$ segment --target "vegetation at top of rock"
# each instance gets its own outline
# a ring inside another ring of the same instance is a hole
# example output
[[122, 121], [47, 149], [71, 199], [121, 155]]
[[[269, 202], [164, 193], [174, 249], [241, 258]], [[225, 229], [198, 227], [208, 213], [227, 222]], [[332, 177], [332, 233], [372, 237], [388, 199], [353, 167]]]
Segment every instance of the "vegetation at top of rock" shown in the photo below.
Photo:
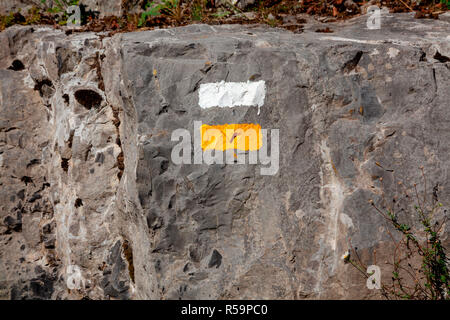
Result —
[[178, 21], [181, 21], [182, 15], [181, 5], [180, 0], [162, 0], [161, 3], [154, 1], [148, 2], [146, 6], [146, 10], [141, 15], [138, 26], [142, 26], [146, 22], [147, 18], [152, 17], [159, 16], [164, 14]]
[[41, 4], [45, 7], [46, 7], [48, 12], [54, 13], [65, 12], [67, 8], [73, 5], [78, 5], [80, 1], [78, 0], [55, 0], [51, 2], [46, 0], [41, 0]]
[[447, 7], [447, 9], [450, 9], [450, 0], [442, 0], [439, 2]]
[[249, 1], [213, 0], [148, 0], [139, 13], [129, 13], [125, 9], [122, 16], [110, 16], [99, 18], [100, 13], [89, 10], [78, 0], [59, 0], [51, 1], [41, 0], [41, 6], [31, 8], [28, 13], [19, 12], [13, 12], [5, 16], [0, 16], [0, 31], [12, 25], [19, 24], [23, 25], [38, 24], [52, 25], [58, 27], [67, 23], [68, 16], [66, 9], [73, 5], [79, 5], [81, 9], [82, 21], [82, 27], [79, 31], [109, 31], [116, 32], [133, 31], [140, 28], [146, 28], [180, 26], [192, 23], [223, 24], [238, 23], [242, 24], [259, 23], [285, 28], [292, 31], [302, 31], [301, 20], [296, 22], [286, 22], [288, 17], [295, 17], [300, 14], [306, 14], [325, 17], [323, 22], [329, 22], [341, 19], [346, 19], [366, 12], [370, 5], [386, 6], [393, 12], [416, 12], [416, 18], [438, 18], [438, 15], [450, 9], [450, 0], [374, 0], [370, 1], [360, 0], [326, 0], [322, 1], [308, 0], [261, 0]]

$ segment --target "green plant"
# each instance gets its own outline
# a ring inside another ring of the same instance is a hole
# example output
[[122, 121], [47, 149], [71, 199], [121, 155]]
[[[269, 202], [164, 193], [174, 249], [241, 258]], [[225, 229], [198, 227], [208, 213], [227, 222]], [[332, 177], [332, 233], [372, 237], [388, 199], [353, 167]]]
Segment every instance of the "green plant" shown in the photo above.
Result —
[[[382, 284], [381, 292], [387, 298], [431, 300], [450, 300], [450, 281], [449, 262], [441, 238], [441, 231], [447, 220], [446, 210], [442, 211], [443, 204], [438, 202], [437, 185], [433, 188], [433, 195], [427, 200], [426, 178], [422, 168], [422, 175], [425, 185], [423, 197], [419, 197], [416, 184], [413, 185], [416, 205], [411, 206], [412, 199], [407, 189], [404, 193], [403, 201], [399, 202], [398, 196], [393, 198], [393, 205], [384, 205], [385, 210], [376, 205], [371, 200], [371, 205], [400, 235], [400, 240], [396, 241], [391, 233], [387, 231], [395, 246], [393, 254], [393, 262], [388, 264], [392, 266], [392, 284]], [[344, 261], [351, 264], [367, 278], [371, 276], [365, 271], [367, 269], [354, 248], [351, 246], [352, 253], [345, 256]], [[419, 227], [414, 228], [408, 224], [400, 222], [400, 215], [417, 216]], [[357, 260], [351, 258], [356, 256]]]
[[1, 31], [14, 24], [15, 18], [13, 13], [10, 13], [10, 14], [3, 16], [1, 16], [0, 21], [0, 31]]
[[27, 22], [27, 24], [37, 24], [40, 22], [41, 18], [41, 16], [40, 9], [34, 6], [29, 10], [29, 14], [26, 18]]
[[203, 17], [203, 14], [205, 10], [206, 5], [208, 0], [194, 0], [191, 5], [191, 17], [193, 21], [201, 21]]
[[171, 17], [178, 21], [181, 21], [182, 15], [181, 4], [181, 0], [161, 0], [161, 2], [157, 3], [154, 1], [148, 2], [146, 6], [146, 11], [141, 14], [138, 25], [139, 27], [143, 26], [148, 18], [157, 16], [164, 15]]
[[211, 16], [212, 16], [219, 19], [229, 16], [231, 13], [231, 12], [225, 9], [221, 9], [223, 10], [218, 10], [217, 12], [212, 14]]
[[[69, 7], [74, 6], [78, 6], [82, 9], [84, 9], [84, 6], [79, 4], [80, 0], [54, 0], [52, 1], [40, 0], [44, 10], [51, 14], [59, 25], [64, 25], [68, 24], [68, 20], [70, 15], [67, 11]], [[73, 21], [76, 23], [81, 23], [82, 21]], [[86, 20], [86, 17], [84, 17], [84, 20]], [[81, 12], [84, 13], [86, 12]]]
[[447, 9], [449, 9], [450, 11], [450, 0], [441, 0], [440, 3], [446, 5]]
[[47, 4], [48, 1], [44, 0], [41, 0], [41, 3], [47, 7], [47, 11], [50, 13], [55, 13], [66, 12], [67, 8], [73, 5], [77, 5], [79, 4], [79, 0], [55, 0], [48, 5]]

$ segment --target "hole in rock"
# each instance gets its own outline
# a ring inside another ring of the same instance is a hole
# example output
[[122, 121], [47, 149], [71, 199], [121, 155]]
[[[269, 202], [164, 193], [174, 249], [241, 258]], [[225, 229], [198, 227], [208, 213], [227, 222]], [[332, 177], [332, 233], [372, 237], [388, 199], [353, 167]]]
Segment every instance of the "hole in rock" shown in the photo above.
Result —
[[61, 161], [61, 165], [62, 169], [66, 172], [68, 172], [69, 165], [68, 161], [69, 163], [69, 159], [65, 158], [62, 158]]
[[98, 93], [92, 90], [86, 89], [82, 89], [75, 92], [75, 98], [77, 102], [84, 106], [86, 109], [90, 110], [90, 109], [99, 107], [103, 99], [102, 98]]
[[69, 95], [67, 94], [65, 94], [61, 97], [63, 98], [65, 103], [68, 104], [69, 104], [70, 100]]
[[79, 207], [83, 206], [83, 202], [82, 199], [78, 198], [75, 200], [75, 205], [74, 203], [75, 208], [79, 208]]
[[48, 96], [51, 95], [52, 87], [53, 89], [53, 84], [51, 80], [47, 79], [43, 79], [41, 80], [37, 80], [33, 89], [39, 91], [41, 97], [43, 97], [44, 95]]
[[18, 61], [17, 59], [13, 61], [11, 66], [7, 68], [10, 70], [17, 71], [19, 71], [24, 70], [25, 68], [24, 64], [19, 60]]
[[214, 249], [209, 262], [208, 264], [208, 268], [210, 268], [214, 267], [219, 268], [222, 262], [222, 255], [215, 249]]
[[28, 184], [29, 183], [33, 183], [33, 182], [32, 178], [27, 176], [23, 176], [21, 179], [21, 181], [25, 183], [27, 186]]
[[355, 69], [362, 57], [363, 53], [362, 51], [358, 51], [354, 57], [354, 58], [346, 62], [342, 69], [344, 72], [348, 73]]
[[446, 56], [442, 55], [441, 55], [439, 51], [436, 51], [436, 53], [433, 58], [437, 60], [442, 63], [450, 62], [450, 58]]

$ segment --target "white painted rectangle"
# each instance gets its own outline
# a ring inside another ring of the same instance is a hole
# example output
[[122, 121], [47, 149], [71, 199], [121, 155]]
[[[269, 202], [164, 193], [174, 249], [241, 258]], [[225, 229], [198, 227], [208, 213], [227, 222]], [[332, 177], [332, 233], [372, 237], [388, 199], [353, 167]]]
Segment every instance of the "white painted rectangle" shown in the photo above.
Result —
[[220, 81], [222, 82], [201, 84], [199, 91], [199, 105], [201, 108], [222, 107], [251, 106], [258, 106], [258, 114], [262, 105], [263, 107], [266, 92], [265, 81], [247, 82], [230, 82]]

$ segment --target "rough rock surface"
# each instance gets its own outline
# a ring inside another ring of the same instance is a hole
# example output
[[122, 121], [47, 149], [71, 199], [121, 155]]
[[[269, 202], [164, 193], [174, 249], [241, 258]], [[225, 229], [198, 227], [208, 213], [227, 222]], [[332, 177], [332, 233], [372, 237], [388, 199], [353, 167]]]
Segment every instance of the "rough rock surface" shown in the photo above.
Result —
[[[375, 298], [378, 292], [365, 289], [365, 279], [340, 259], [350, 239], [369, 263], [374, 249], [380, 261], [390, 256], [385, 224], [366, 202], [371, 198], [377, 202], [383, 193], [388, 197], [398, 192], [398, 179], [408, 186], [421, 181], [418, 167], [422, 165], [441, 202], [450, 204], [449, 168], [450, 133], [448, 126], [450, 27], [447, 21], [414, 20], [408, 13], [384, 18], [381, 30], [366, 30], [366, 16], [339, 25], [327, 24], [335, 33], [314, 33], [320, 25], [307, 25], [303, 34], [257, 26], [216, 26], [196, 25], [180, 28], [121, 34], [109, 38], [102, 34], [87, 33], [66, 35], [62, 31], [35, 27], [10, 27], [0, 35], [0, 298], [124, 299], [221, 299], [270, 298], [274, 299]], [[193, 133], [193, 122], [200, 120], [207, 124], [258, 123], [265, 129], [280, 129], [280, 169], [275, 176], [261, 176], [260, 165], [175, 165], [171, 160], [171, 131], [182, 127]], [[198, 105], [199, 84], [223, 81], [265, 80], [267, 95], [259, 116], [255, 107], [201, 109]], [[449, 229], [446, 225], [443, 237], [448, 241]]]

